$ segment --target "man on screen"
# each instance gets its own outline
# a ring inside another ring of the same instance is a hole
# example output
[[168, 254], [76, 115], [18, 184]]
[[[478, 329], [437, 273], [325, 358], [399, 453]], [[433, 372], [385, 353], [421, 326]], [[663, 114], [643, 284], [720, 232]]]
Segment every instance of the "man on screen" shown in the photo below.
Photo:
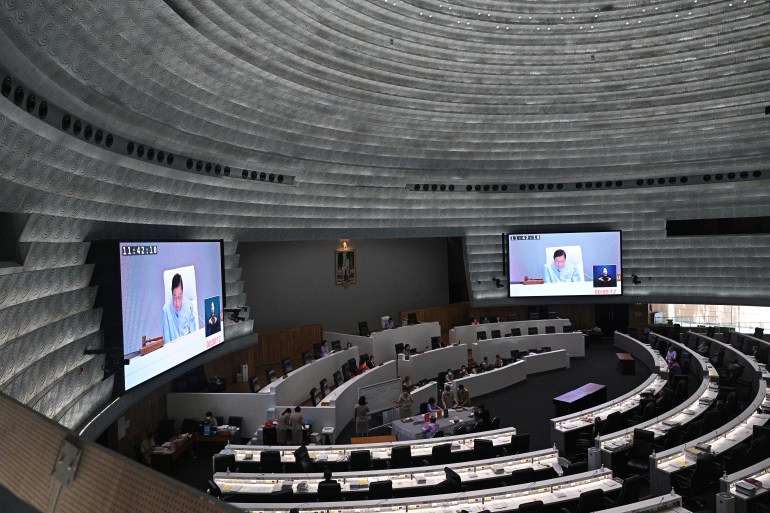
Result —
[[544, 269], [544, 283], [572, 282], [582, 282], [583, 278], [577, 268], [571, 264], [567, 263], [567, 259], [566, 252], [562, 249], [557, 249], [554, 253], [552, 263], [545, 264]]
[[196, 331], [197, 325], [193, 308], [185, 298], [183, 293], [184, 287], [181, 275], [177, 273], [173, 276], [171, 284], [171, 302], [163, 306], [163, 336], [166, 343], [170, 342], [180, 337]]
[[211, 300], [211, 316], [207, 319], [206, 334], [208, 336], [217, 333], [220, 329], [220, 322], [219, 318], [216, 314], [215, 309], [215, 302]]

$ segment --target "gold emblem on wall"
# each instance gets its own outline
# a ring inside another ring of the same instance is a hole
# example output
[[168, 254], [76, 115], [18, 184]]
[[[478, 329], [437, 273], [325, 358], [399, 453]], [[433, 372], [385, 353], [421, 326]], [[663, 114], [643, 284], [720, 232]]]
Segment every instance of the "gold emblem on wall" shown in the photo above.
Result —
[[344, 239], [340, 241], [340, 247], [335, 252], [335, 281], [336, 285], [341, 285], [346, 288], [350, 285], [356, 283], [356, 272], [355, 251], [350, 245], [349, 240]]

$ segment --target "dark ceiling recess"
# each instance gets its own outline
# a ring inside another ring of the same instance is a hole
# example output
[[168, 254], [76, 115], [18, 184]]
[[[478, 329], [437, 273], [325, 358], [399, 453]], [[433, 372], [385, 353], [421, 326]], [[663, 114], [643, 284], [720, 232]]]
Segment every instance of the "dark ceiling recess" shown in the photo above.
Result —
[[770, 234], [770, 217], [765, 216], [763, 217], [725, 218], [703, 219], [679, 220], [667, 220], [666, 225], [667, 237], [690, 236], [722, 236], [756, 234]]
[[192, 27], [195, 28], [196, 24], [195, 20], [180, 6], [179, 6], [175, 0], [164, 0], [164, 3], [170, 7], [179, 17]]

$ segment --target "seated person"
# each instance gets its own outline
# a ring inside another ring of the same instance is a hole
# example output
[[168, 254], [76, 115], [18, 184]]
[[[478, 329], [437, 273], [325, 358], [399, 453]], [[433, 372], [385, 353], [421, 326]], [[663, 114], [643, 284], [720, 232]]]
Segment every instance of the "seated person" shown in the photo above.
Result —
[[497, 354], [495, 359], [494, 366], [495, 368], [499, 368], [504, 366], [504, 362], [500, 355], [498, 354]]
[[445, 382], [452, 382], [454, 378], [454, 376], [451, 369], [447, 369], [445, 376]]
[[462, 365], [458, 374], [458, 378], [460, 378], [467, 377], [469, 374], [469, 372], [466, 366], [464, 365]]
[[431, 397], [428, 399], [427, 406], [427, 412], [430, 413], [438, 411], [441, 408], [437, 405], [435, 397]]
[[394, 322], [392, 318], [393, 317], [388, 317], [388, 318], [384, 325], [384, 329], [394, 329]]
[[359, 365], [357, 370], [357, 374], [361, 374], [367, 370], [369, 369], [367, 362], [362, 356], [359, 361]]
[[701, 339], [698, 346], [697, 345], [696, 352], [697, 352], [702, 355], [705, 356], [709, 354], [710, 347], [709, 343], [705, 339]]
[[673, 345], [669, 345], [668, 348], [665, 358], [666, 362], [670, 362], [677, 359], [677, 353]]
[[434, 438], [439, 430], [439, 426], [438, 425], [436, 416], [432, 415], [430, 417], [430, 422], [424, 425], [421, 429], [422, 432], [425, 433], [426, 438]]
[[683, 374], [681, 366], [679, 364], [676, 360], [672, 360], [668, 362], [668, 366], [669, 372], [673, 375], [679, 375]]
[[216, 428], [218, 425], [216, 417], [214, 417], [211, 411], [209, 411], [205, 413], [204, 423], [208, 423], [209, 427]]
[[320, 348], [320, 356], [323, 357], [328, 356], [331, 352], [330, 347], [327, 341], [325, 340], [324, 340]]
[[656, 412], [660, 413], [669, 411], [673, 406], [673, 400], [671, 396], [671, 390], [665, 387], [658, 392], [657, 400], [656, 398], [655, 403]]
[[488, 357], [485, 356], [479, 367], [482, 372], [490, 370], [492, 368], [490, 362], [488, 361]]
[[324, 479], [319, 483], [328, 483], [332, 484], [337, 483], [337, 481], [332, 479], [332, 472], [327, 466], [324, 470], [323, 475]]
[[483, 404], [478, 407], [474, 413], [475, 424], [472, 429], [474, 432], [490, 430], [491, 428], [491, 416], [488, 410], [486, 410]]
[[448, 436], [453, 436], [457, 434], [457, 431], [463, 424], [461, 420], [458, 416], [454, 416], [452, 419], [451, 424], [446, 428], [445, 428], [448, 432]]
[[154, 440], [152, 433], [148, 433], [146, 437], [142, 441], [140, 445], [140, 452], [142, 461], [145, 465], [150, 466], [151, 464], [151, 457], [153, 449], [155, 445]]
[[454, 407], [456, 402], [452, 390], [451, 385], [446, 384], [442, 393], [441, 397], [442, 409], [447, 410]]
[[403, 388], [407, 388], [406, 389], [411, 391], [411, 390], [414, 386], [411, 381], [411, 377], [409, 376], [405, 376], [402, 384]]
[[471, 325], [478, 325], [480, 324], [478, 318], [474, 317], [471, 322]]
[[583, 282], [583, 277], [575, 266], [567, 262], [567, 257], [566, 252], [562, 249], [556, 249], [553, 255], [553, 261], [544, 265], [544, 283], [575, 282]]
[[470, 402], [469, 391], [463, 384], [459, 384], [457, 391], [457, 400], [456, 407], [466, 408], [470, 406]]
[[176, 339], [193, 332], [197, 330], [197, 323], [193, 307], [184, 295], [184, 286], [181, 275], [177, 273], [173, 276], [171, 284], [171, 295], [170, 302], [164, 305], [162, 311], [162, 325], [164, 342], [169, 343]]
[[411, 353], [411, 349], [410, 344], [405, 344], [404, 349], [404, 358], [405, 360], [409, 360]]

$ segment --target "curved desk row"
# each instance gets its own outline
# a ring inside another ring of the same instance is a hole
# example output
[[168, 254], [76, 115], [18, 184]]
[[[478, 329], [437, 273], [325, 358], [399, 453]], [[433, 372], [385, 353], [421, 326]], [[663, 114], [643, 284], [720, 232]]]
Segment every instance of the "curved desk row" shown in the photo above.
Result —
[[[496, 481], [510, 480], [513, 470], [534, 469], [536, 474], [551, 476], [561, 475], [561, 468], [558, 462], [558, 452], [554, 449], [546, 449], [529, 453], [473, 461], [473, 462], [410, 468], [334, 473], [333, 477], [341, 486], [343, 494], [349, 499], [356, 495], [365, 495], [371, 482], [391, 480], [395, 496], [403, 497], [419, 495], [445, 479], [444, 467], [448, 467], [457, 473], [464, 484], [479, 487], [491, 487]], [[232, 495], [227, 499], [231, 502], [250, 502], [254, 500], [265, 500], [270, 494], [290, 488], [299, 500], [303, 496], [317, 494], [318, 485], [324, 478], [322, 473], [271, 474], [257, 473], [234, 473], [216, 472], [213, 478], [224, 494]]]
[[293, 405], [304, 403], [309, 396], [309, 392], [313, 387], [318, 388], [321, 380], [326, 378], [331, 386], [334, 382], [333, 377], [334, 371], [340, 371], [343, 364], [352, 358], [358, 365], [359, 353], [357, 346], [349, 349], [334, 352], [325, 357], [320, 358], [293, 370], [284, 377], [280, 378], [258, 391], [259, 394], [275, 394], [274, 405], [288, 404]]
[[570, 358], [580, 358], [585, 357], [585, 335], [579, 332], [572, 332], [568, 333], [561, 333], [515, 336], [481, 341], [471, 343], [473, 358], [476, 362], [481, 362], [485, 356], [492, 361], [498, 353], [504, 359], [509, 358], [512, 350], [517, 350], [523, 352], [534, 352], [540, 350], [544, 347], [549, 347], [554, 350], [563, 349], [568, 353]]
[[456, 379], [451, 382], [453, 392], [456, 397], [458, 385], [462, 384], [471, 394], [471, 401], [476, 397], [485, 395], [502, 389], [525, 380], [528, 375], [563, 368], [569, 368], [569, 355], [563, 350], [526, 355], [520, 360], [498, 368]]
[[457, 326], [449, 330], [449, 344], [464, 343], [468, 345], [478, 340], [477, 335], [478, 332], [485, 332], [487, 339], [492, 339], [492, 330], [500, 331], [502, 337], [510, 333], [512, 329], [518, 328], [523, 335], [528, 333], [529, 328], [536, 328], [538, 334], [545, 334], [548, 326], [554, 327], [556, 332], [563, 332], [564, 326], [571, 326], [569, 319], [542, 319], [544, 320], [512, 321], [474, 325]]
[[766, 385], [763, 381], [760, 385], [756, 395], [751, 404], [735, 418], [716, 430], [674, 448], [650, 456], [650, 484], [652, 493], [663, 493], [672, 488], [671, 475], [676, 472], [695, 465], [696, 461], [685, 449], [701, 445], [710, 447], [710, 453], [716, 455], [724, 453], [751, 436], [755, 425], [763, 425], [770, 419], [770, 415], [756, 412], [760, 405], [768, 402]]
[[[722, 477], [719, 482], [720, 492], [726, 492], [731, 494], [734, 498], [735, 513], [746, 513], [750, 511], [754, 511], [750, 506], [751, 501], [755, 499], [766, 498], [769, 491], [770, 493], [770, 458], [769, 458], [734, 473]], [[737, 487], [738, 483], [750, 485], [746, 491], [742, 488]]]
[[724, 352], [721, 361], [726, 362], [738, 359], [743, 368], [743, 372], [740, 378], [754, 382], [760, 377], [766, 379], [770, 379], [770, 374], [767, 370], [765, 365], [757, 362], [756, 358], [747, 354], [727, 343], [706, 336], [706, 335], [693, 332], [686, 332], [683, 337], [688, 347], [693, 346], [697, 347], [699, 341], [704, 340], [709, 343], [709, 353], [707, 356], [710, 360], [720, 349]]
[[426, 379], [436, 379], [439, 373], [444, 372], [448, 369], [458, 369], [467, 364], [468, 360], [467, 346], [459, 344], [444, 347], [412, 355], [407, 361], [404, 354], [398, 354], [398, 374], [400, 377], [411, 376], [412, 382], [416, 382]]
[[[369, 450], [372, 461], [386, 461], [390, 460], [392, 448], [400, 446], [410, 446], [412, 457], [431, 456], [433, 447], [444, 444], [451, 444], [451, 453], [460, 457], [466, 455], [470, 457], [473, 453], [475, 439], [491, 440], [494, 446], [505, 446], [511, 443], [511, 437], [516, 434], [516, 428], [502, 428], [496, 430], [417, 441], [409, 441], [367, 444], [345, 445], [313, 445], [308, 447], [310, 459], [315, 462], [344, 463], [349, 462], [351, 451]], [[253, 468], [259, 465], [261, 451], [276, 450], [280, 452], [282, 463], [295, 463], [294, 451], [300, 446], [265, 446], [243, 445], [229, 445], [218, 454], [231, 454], [235, 456], [236, 463], [242, 470], [247, 471], [249, 466]]]
[[374, 331], [368, 336], [363, 336], [332, 332], [323, 332], [323, 338], [329, 340], [340, 340], [342, 346], [351, 343], [354, 347], [358, 347], [361, 354], [375, 355], [378, 361], [394, 360], [396, 356], [395, 345], [399, 343], [404, 344], [409, 344], [411, 348], [421, 352], [431, 350], [431, 337], [441, 337], [441, 325], [437, 322], [426, 322], [379, 331]]
[[639, 406], [643, 393], [653, 395], [658, 393], [667, 383], [666, 379], [657, 375], [652, 375], [646, 380], [633, 390], [619, 397], [595, 407], [572, 414], [556, 418], [550, 419], [551, 429], [551, 441], [559, 451], [565, 452], [570, 444], [570, 438], [575, 438], [580, 431], [593, 426], [597, 417], [605, 421], [608, 415], [617, 412], [624, 414]]
[[664, 357], [659, 352], [654, 350], [648, 345], [643, 343], [629, 335], [616, 331], [614, 334], [614, 346], [623, 351], [630, 354], [648, 368], [659, 374], [666, 374], [670, 371]]
[[365, 511], [370, 512], [419, 511], [423, 513], [444, 513], [448, 510], [457, 511], [479, 512], [485, 510], [500, 512], [514, 511], [523, 504], [539, 500], [546, 504], [559, 504], [577, 500], [582, 492], [598, 489], [607, 492], [615, 492], [621, 490], [621, 485], [613, 479], [611, 469], [601, 469], [594, 471], [532, 483], [467, 492], [409, 498], [365, 501], [350, 501], [330, 503], [315, 503], [309, 504], [305, 502], [274, 504], [260, 504], [256, 508], [253, 504], [231, 503], [249, 513], [288, 513], [291, 508], [298, 508], [301, 513], [312, 512], [328, 512], [351, 513]]

